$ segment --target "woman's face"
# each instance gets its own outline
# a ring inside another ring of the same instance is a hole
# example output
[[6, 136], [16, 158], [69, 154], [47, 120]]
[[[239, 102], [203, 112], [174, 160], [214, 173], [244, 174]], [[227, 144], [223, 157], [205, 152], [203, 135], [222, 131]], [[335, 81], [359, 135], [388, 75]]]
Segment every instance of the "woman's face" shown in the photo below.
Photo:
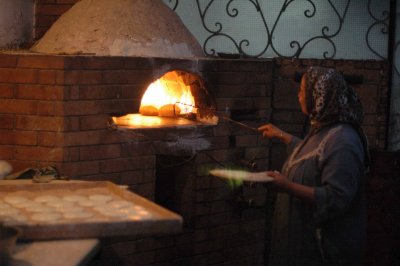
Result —
[[306, 78], [303, 76], [301, 80], [300, 87], [298, 91], [298, 100], [300, 104], [301, 109], [304, 114], [308, 115], [307, 109], [306, 98]]

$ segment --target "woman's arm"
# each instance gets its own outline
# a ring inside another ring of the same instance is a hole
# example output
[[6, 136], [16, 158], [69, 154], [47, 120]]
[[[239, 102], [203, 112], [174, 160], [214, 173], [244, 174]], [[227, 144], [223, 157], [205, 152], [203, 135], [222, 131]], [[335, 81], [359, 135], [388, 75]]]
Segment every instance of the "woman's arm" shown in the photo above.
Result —
[[290, 134], [280, 129], [272, 124], [267, 124], [259, 127], [258, 130], [261, 131], [264, 137], [273, 138], [277, 138], [282, 142], [286, 144], [289, 144], [293, 138], [294, 137]]

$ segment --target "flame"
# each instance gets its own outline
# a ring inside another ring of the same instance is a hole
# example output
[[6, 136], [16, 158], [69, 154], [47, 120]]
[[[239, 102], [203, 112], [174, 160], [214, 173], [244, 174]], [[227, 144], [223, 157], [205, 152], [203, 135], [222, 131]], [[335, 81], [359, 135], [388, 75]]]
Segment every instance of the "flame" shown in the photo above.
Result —
[[159, 79], [150, 84], [147, 89], [142, 98], [141, 102], [141, 106], [152, 106], [159, 109], [163, 106], [171, 104], [178, 106], [180, 110], [180, 114], [184, 114], [188, 113], [193, 112], [195, 104], [194, 98], [191, 93], [190, 86], [186, 85], [181, 77], [174, 72], [170, 72], [165, 75]]

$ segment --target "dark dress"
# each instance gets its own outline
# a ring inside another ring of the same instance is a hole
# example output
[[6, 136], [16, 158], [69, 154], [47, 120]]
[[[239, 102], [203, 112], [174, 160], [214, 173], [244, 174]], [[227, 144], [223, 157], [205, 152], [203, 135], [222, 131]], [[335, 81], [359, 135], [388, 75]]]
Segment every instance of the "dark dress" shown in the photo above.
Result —
[[312, 204], [284, 193], [278, 193], [274, 216], [271, 244], [271, 249], [269, 265], [363, 265], [366, 231], [366, 216], [364, 186], [364, 155], [363, 146], [358, 134], [349, 124], [337, 124], [323, 129], [304, 142], [295, 137], [288, 146], [288, 154], [291, 154], [284, 165], [282, 173], [294, 182], [314, 187], [316, 204]]

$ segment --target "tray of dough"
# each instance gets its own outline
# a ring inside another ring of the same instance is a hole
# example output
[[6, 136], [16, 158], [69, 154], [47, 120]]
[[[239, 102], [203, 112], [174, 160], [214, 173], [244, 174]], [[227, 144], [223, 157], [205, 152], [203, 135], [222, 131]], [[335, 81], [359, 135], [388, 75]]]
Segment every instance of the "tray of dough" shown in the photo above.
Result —
[[144, 235], [179, 232], [182, 227], [182, 217], [177, 214], [138, 195], [108, 181], [96, 181], [92, 182], [80, 181], [53, 181], [49, 183], [33, 183], [27, 180], [17, 180], [15, 181], [0, 181], [0, 223], [11, 226], [15, 226], [23, 230], [20, 239], [38, 240], [53, 239], [100, 238], [118, 236]]

